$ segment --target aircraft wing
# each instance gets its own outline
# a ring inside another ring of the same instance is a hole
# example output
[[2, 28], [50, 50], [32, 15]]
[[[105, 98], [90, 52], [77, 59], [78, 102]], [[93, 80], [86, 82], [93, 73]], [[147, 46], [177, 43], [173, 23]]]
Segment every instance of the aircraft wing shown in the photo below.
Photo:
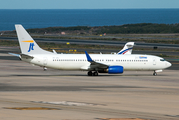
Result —
[[104, 68], [102, 69], [107, 68], [110, 66], [99, 62], [93, 61], [87, 52], [85, 51], [86, 56], [89, 63], [90, 62], [91, 63], [90, 68], [91, 69], [96, 69], [94, 68], [98, 69], [99, 67], [99, 69]]

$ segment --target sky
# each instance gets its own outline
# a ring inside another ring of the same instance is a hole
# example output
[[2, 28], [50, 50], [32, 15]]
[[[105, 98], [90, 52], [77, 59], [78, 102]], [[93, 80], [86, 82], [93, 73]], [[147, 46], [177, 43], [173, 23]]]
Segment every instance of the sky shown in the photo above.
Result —
[[146, 8], [144, 9], [157, 8], [179, 8], [179, 0], [0, 0], [0, 9], [139, 9]]

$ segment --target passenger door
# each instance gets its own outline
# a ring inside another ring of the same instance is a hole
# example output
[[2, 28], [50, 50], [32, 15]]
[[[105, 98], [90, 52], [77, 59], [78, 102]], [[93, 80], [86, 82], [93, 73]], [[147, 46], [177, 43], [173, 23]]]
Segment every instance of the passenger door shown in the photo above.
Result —
[[156, 65], [156, 58], [154, 56], [153, 61], [153, 65]]

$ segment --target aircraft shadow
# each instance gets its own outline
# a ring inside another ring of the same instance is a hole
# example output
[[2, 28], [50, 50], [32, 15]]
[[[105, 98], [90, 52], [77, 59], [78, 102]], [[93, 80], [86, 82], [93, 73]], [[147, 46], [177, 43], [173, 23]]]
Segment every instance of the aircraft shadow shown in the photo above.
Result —
[[77, 76], [90, 77], [116, 77], [116, 76], [120, 77], [129, 76], [133, 77], [133, 76], [137, 77], [138, 76], [142, 76], [146, 77], [146, 76], [150, 77], [151, 76], [155, 77], [160, 76], [169, 76], [165, 74], [159, 74], [156, 76], [151, 75], [153, 74], [130, 74], [132, 75], [128, 74], [119, 74], [121, 75], [117, 74], [113, 74], [109, 75], [111, 74], [105, 74], [107, 75], [103, 74], [96, 76], [88, 76], [85, 74], [75, 74], [77, 75], [72, 74], [68, 74], [54, 75], [32, 75], [26, 74], [28, 75], [3, 75], [0, 77], [9, 77], [14, 76], [19, 77], [17, 76], [22, 77], [42, 77], [49, 76], [47, 77], [52, 76], [54, 76], [59, 77], [57, 76], [61, 77], [59, 76], [64, 77], [69, 77], [67, 76], [71, 77], [75, 76], [73, 77]]

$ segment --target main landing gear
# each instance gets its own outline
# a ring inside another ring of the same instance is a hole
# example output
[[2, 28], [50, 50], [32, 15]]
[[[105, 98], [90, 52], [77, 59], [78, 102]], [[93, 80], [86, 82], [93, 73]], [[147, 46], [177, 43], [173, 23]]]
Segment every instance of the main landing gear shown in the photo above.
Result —
[[88, 76], [98, 76], [98, 72], [96, 70], [95, 72], [89, 71], [88, 74]]

